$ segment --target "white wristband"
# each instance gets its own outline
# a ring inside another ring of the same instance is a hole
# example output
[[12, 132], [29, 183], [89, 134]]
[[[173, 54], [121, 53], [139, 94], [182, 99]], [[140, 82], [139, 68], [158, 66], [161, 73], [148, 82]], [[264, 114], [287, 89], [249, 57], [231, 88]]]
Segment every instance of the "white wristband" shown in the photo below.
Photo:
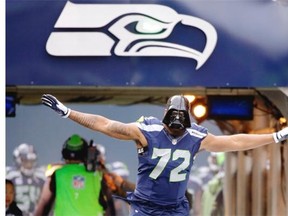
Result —
[[277, 132], [273, 133], [273, 138], [275, 142], [276, 143], [286, 140], [288, 137], [288, 127], [285, 128]]
[[71, 112], [71, 109], [69, 108], [67, 108], [67, 113], [63, 116], [61, 117], [65, 118], [68, 118]]
[[277, 137], [277, 132], [276, 132], [274, 133], [273, 134], [273, 138], [275, 143], [278, 143], [279, 141], [279, 139]]

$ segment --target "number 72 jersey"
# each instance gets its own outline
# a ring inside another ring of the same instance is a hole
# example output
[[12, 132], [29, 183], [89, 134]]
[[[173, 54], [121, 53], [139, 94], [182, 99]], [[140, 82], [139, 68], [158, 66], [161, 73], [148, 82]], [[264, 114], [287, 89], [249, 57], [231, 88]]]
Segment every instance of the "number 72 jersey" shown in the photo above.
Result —
[[184, 199], [191, 168], [196, 154], [199, 150], [202, 140], [207, 136], [208, 130], [205, 128], [196, 124], [192, 124], [191, 128], [187, 128], [184, 134], [180, 137], [174, 138], [165, 130], [161, 121], [153, 117], [142, 118], [142, 121], [138, 121], [138, 126], [147, 140], [148, 145], [142, 152], [138, 154], [138, 169], [137, 184], [135, 191], [135, 195], [142, 199], [158, 203], [162, 205], [174, 205], [181, 202]]

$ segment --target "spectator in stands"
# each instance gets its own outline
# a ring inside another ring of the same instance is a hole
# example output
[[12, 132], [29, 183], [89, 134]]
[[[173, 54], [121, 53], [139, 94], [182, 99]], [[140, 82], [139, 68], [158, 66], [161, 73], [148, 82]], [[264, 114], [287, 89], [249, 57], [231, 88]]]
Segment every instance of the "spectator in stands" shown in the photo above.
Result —
[[10, 180], [6, 179], [6, 216], [22, 216], [23, 214], [19, 207], [18, 207], [16, 202], [15, 201], [15, 188], [13, 182]]
[[28, 216], [28, 215], [32, 216], [36, 205], [40, 196], [42, 188], [46, 179], [45, 174], [45, 169], [37, 166], [37, 155], [34, 146], [26, 143], [22, 143], [14, 149], [13, 154], [14, 160], [16, 165], [11, 167], [6, 167], [6, 178], [12, 181], [15, 187], [15, 195], [16, 193], [15, 199], [24, 216]]

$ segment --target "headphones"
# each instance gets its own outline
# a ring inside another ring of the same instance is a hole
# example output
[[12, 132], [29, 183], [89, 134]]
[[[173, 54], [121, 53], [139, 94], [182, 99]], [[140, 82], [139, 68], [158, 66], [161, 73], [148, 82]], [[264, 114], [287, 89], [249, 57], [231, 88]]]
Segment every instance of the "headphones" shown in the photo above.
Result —
[[63, 145], [62, 152], [62, 157], [67, 160], [79, 160], [84, 162], [85, 159], [87, 154], [88, 145], [87, 141], [83, 138], [76, 134], [74, 134], [65, 141]]

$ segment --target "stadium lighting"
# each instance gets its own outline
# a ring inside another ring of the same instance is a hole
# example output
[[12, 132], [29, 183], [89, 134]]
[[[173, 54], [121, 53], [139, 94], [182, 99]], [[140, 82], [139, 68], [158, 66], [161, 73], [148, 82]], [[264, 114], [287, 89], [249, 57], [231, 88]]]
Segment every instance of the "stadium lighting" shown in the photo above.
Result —
[[204, 121], [207, 117], [207, 107], [205, 98], [201, 97], [196, 97], [190, 104], [190, 110], [191, 114], [197, 122], [199, 124]]

